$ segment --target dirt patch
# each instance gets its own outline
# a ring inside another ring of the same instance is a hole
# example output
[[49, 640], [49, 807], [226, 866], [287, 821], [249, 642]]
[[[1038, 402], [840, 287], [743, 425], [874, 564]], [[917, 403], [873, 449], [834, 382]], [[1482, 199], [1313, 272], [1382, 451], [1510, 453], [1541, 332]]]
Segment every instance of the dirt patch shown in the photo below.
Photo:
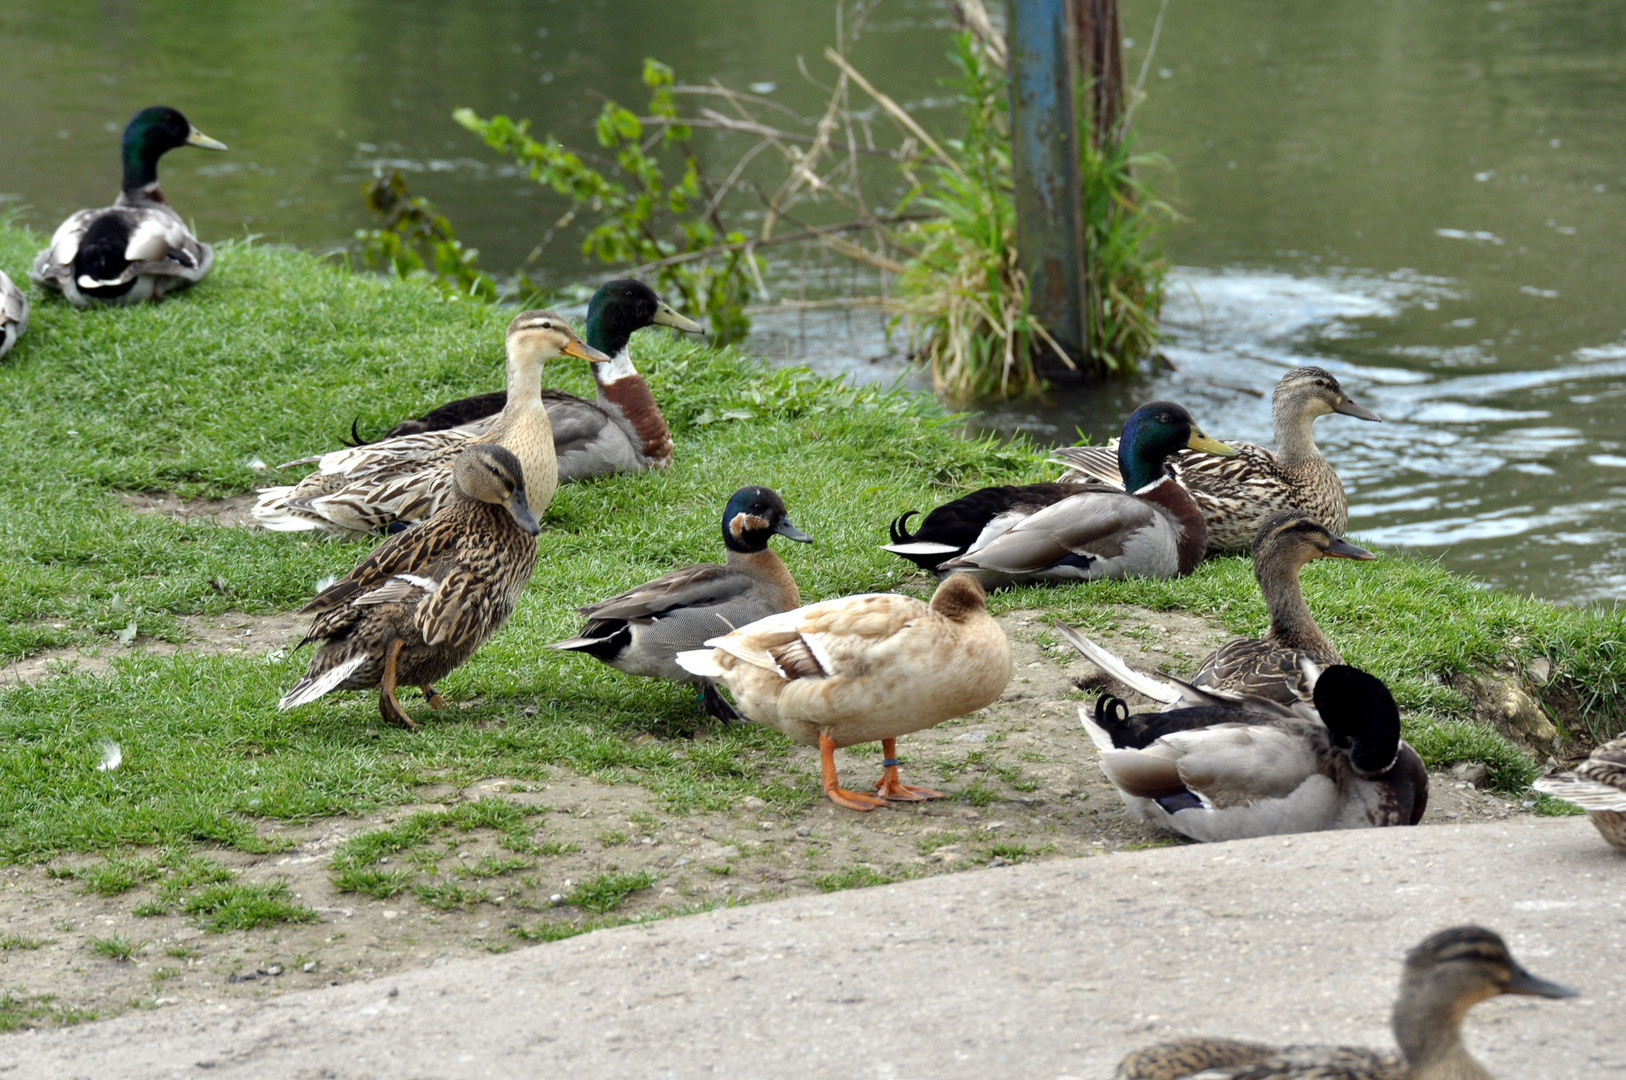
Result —
[[253, 615], [240, 612], [228, 612], [217, 615], [176, 617], [191, 635], [189, 640], [181, 644], [138, 636], [127, 646], [110, 639], [104, 644], [53, 649], [0, 665], [0, 686], [30, 684], [67, 673], [107, 674], [115, 658], [136, 653], [162, 657], [184, 652], [206, 655], [256, 655], [294, 647], [310, 624], [310, 617], [291, 613]]
[[[1001, 699], [987, 709], [900, 741], [906, 781], [947, 791], [951, 799], [856, 814], [819, 799], [794, 814], [779, 814], [754, 797], [727, 812], [675, 814], [639, 785], [600, 783], [560, 770], [542, 782], [493, 777], [464, 788], [434, 784], [417, 792], [424, 802], [371, 816], [294, 825], [267, 823], [261, 834], [288, 847], [272, 856], [204, 850], [247, 882], [286, 883], [293, 900], [316, 911], [318, 921], [211, 935], [173, 904], [166, 914], [135, 915], [161, 896], [161, 877], [111, 898], [87, 892], [83, 881], [57, 876], [101, 861], [82, 857], [0, 871], [0, 946], [0, 989], [54, 996], [53, 1008], [106, 1015], [130, 1008], [263, 996], [423, 967], [510, 948], [605, 918], [642, 918], [1035, 859], [1074, 858], [1184, 842], [1132, 818], [1095, 766], [1095, 751], [1079, 729], [1080, 681], [1100, 677], [1073, 649], [1050, 642], [1043, 613], [1018, 611], [1001, 618], [1015, 646], [1017, 674]], [[401, 875], [401, 892], [380, 900], [334, 887], [332, 858], [346, 839], [379, 828], [404, 829], [420, 814], [457, 809], [481, 798], [502, 799], [524, 813], [518, 827], [463, 829], [450, 820], [423, 842], [372, 864], [378, 875]], [[1137, 624], [1094, 637], [1138, 664], [1185, 669], [1225, 636], [1218, 627], [1180, 613], [1136, 613]], [[1518, 804], [1478, 789], [1471, 768], [1433, 776], [1426, 824], [1498, 820], [1526, 811]], [[585, 885], [640, 879], [650, 881], [601, 914], [568, 902]], [[837, 759], [844, 782], [859, 789], [879, 772], [875, 754], [843, 752]], [[794, 757], [786, 781], [817, 791], [817, 757], [811, 752]], [[99, 956], [92, 943], [115, 937], [145, 944], [126, 962]], [[232, 618], [224, 618], [210, 647], [237, 648]], [[272, 644], [260, 625], [251, 648]]]
[[170, 492], [149, 491], [145, 492], [115, 492], [119, 501], [137, 515], [160, 514], [188, 524], [204, 520], [211, 520], [223, 526], [238, 527], [253, 525], [251, 511], [258, 498], [256, 493], [245, 493], [222, 499], [184, 499]]

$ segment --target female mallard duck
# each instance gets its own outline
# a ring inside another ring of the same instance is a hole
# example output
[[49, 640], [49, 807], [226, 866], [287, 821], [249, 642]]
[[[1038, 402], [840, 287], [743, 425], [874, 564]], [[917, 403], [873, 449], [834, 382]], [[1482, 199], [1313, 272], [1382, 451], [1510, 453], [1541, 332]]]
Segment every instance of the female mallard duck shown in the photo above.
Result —
[[1376, 556], [1336, 536], [1299, 510], [1282, 510], [1265, 517], [1253, 542], [1253, 569], [1271, 617], [1264, 639], [1238, 638], [1224, 644], [1202, 661], [1192, 683], [1204, 689], [1229, 689], [1290, 704], [1311, 699], [1311, 687], [1304, 677], [1301, 659], [1307, 658], [1322, 666], [1344, 663], [1342, 657], [1316, 624], [1304, 600], [1299, 573], [1305, 564], [1318, 558], [1339, 558], [1366, 561]]
[[122, 144], [123, 178], [121, 193], [112, 207], [77, 211], [58, 227], [48, 248], [37, 255], [30, 276], [40, 286], [60, 291], [71, 304], [85, 308], [93, 301], [116, 304], [136, 303], [159, 297], [200, 280], [211, 269], [212, 247], [197, 240], [160, 191], [156, 167], [160, 156], [183, 145], [223, 151], [227, 146], [199, 132], [177, 109], [151, 106], [138, 112], [125, 129]]
[[[630, 353], [630, 340], [635, 331], [660, 324], [691, 333], [703, 333], [703, 327], [677, 313], [643, 283], [632, 279], [617, 279], [600, 286], [589, 302], [584, 339], [589, 346], [613, 358], [608, 363], [592, 366], [597, 401], [589, 401], [556, 389], [543, 390], [543, 399], [553, 428], [560, 484], [589, 477], [667, 467], [671, 463], [673, 447], [669, 428], [643, 377], [634, 368]], [[380, 440], [463, 427], [472, 438], [486, 431], [506, 404], [506, 390], [452, 401], [414, 419], [398, 422]], [[309, 464], [315, 458], [289, 464]]]
[[29, 308], [28, 299], [14, 284], [5, 271], [0, 271], [0, 358], [4, 357], [27, 329]]
[[1170, 711], [1130, 715], [1123, 700], [1105, 695], [1097, 701], [1094, 719], [1081, 707], [1080, 719], [1100, 753], [1100, 766], [1130, 809], [1147, 821], [1204, 843], [1287, 833], [1417, 824], [1427, 804], [1427, 774], [1419, 755], [1401, 739], [1400, 712], [1385, 684], [1352, 666], [1327, 666], [1314, 682], [1314, 713], [1289, 710], [1264, 699], [1242, 697]]
[[307, 704], [335, 690], [378, 688], [384, 721], [415, 727], [395, 696], [397, 685], [418, 685], [433, 708], [445, 706], [432, 684], [458, 667], [507, 621], [535, 565], [539, 526], [528, 501], [521, 462], [508, 448], [492, 444], [474, 444], [457, 456], [448, 504], [423, 524], [390, 537], [343, 578], [322, 591], [301, 612], [317, 615], [301, 644], [321, 641], [304, 677], [280, 699], [280, 710]]
[[738, 489], [728, 502], [721, 522], [726, 564], [698, 564], [679, 569], [616, 596], [577, 609], [588, 621], [576, 636], [549, 646], [555, 649], [580, 652], [627, 673], [699, 684], [706, 713], [725, 722], [738, 717], [709, 679], [695, 675], [677, 664], [678, 652], [700, 649], [710, 638], [801, 605], [796, 583], [780, 558], [767, 545], [775, 533], [797, 542], [811, 543], [813, 539], [793, 526], [781, 497], [769, 488], [753, 486]]
[[[943, 797], [938, 792], [902, 784], [897, 775], [896, 738], [984, 707], [997, 699], [1011, 677], [1014, 662], [1007, 637], [987, 611], [985, 590], [973, 576], [955, 573], [939, 584], [929, 604], [896, 594], [863, 594], [822, 602], [766, 618], [706, 642], [708, 648], [680, 653], [676, 662], [694, 675], [724, 681], [742, 714], [822, 752], [822, 790], [837, 805], [866, 812], [891, 800], [915, 801]], [[875, 785], [880, 797], [848, 791], [839, 787], [833, 756], [836, 749], [880, 739], [884, 754], [882, 778]]]
[[1154, 1045], [1129, 1054], [1119, 1063], [1113, 1080], [1296, 1080], [1495, 1080], [1469, 1052], [1462, 1041], [1461, 1023], [1468, 1010], [1477, 1003], [1504, 994], [1559, 998], [1576, 997], [1575, 991], [1533, 976], [1513, 959], [1501, 936], [1479, 926], [1459, 926], [1435, 933], [1408, 952], [1392, 1017], [1400, 1057], [1359, 1047], [1302, 1045], [1282, 1047], [1217, 1038], [1190, 1038]]
[[1586, 809], [1592, 822], [1606, 841], [1618, 850], [1626, 854], [1626, 736], [1603, 744], [1571, 772], [1553, 775], [1536, 781], [1533, 786], [1539, 791]]
[[604, 364], [610, 358], [580, 341], [565, 321], [549, 311], [526, 311], [515, 317], [506, 333], [508, 395], [501, 415], [476, 438], [457, 430], [428, 432], [334, 452], [320, 458], [318, 469], [294, 485], [263, 489], [252, 513], [257, 524], [274, 531], [324, 530], [336, 534], [363, 534], [399, 523], [410, 524], [432, 516], [450, 491], [453, 460], [470, 444], [502, 443], [520, 458], [532, 513], [540, 520], [557, 487], [558, 478], [552, 430], [541, 392], [541, 375], [546, 362], [562, 354]]
[[1131, 492], [1057, 484], [984, 489], [931, 511], [914, 534], [907, 533], [908, 513], [893, 522], [889, 550], [943, 575], [961, 571], [973, 573], [988, 587], [1049, 581], [1072, 581], [1133, 576], [1173, 577], [1189, 573], [1200, 563], [1206, 547], [1204, 519], [1188, 493], [1163, 472], [1163, 460], [1183, 448], [1224, 456], [1236, 451], [1203, 435], [1185, 409], [1171, 402], [1154, 402], [1138, 408], [1125, 422], [1117, 453]]
[[[1274, 390], [1272, 412], [1277, 452], [1247, 443], [1236, 443], [1237, 454], [1225, 460], [1193, 453], [1180, 453], [1169, 466], [1176, 481], [1191, 493], [1207, 524], [1207, 549], [1211, 554], [1247, 550], [1264, 516], [1277, 509], [1299, 509], [1337, 534], [1347, 527], [1347, 498], [1337, 475], [1315, 446], [1311, 425], [1317, 417], [1333, 412], [1379, 422], [1382, 417], [1352, 400], [1329, 372], [1317, 367], [1290, 368]], [[1102, 447], [1071, 447], [1054, 450], [1052, 459], [1070, 470], [1063, 479], [1103, 483], [1125, 489], [1128, 474], [1121, 471], [1113, 445]]]

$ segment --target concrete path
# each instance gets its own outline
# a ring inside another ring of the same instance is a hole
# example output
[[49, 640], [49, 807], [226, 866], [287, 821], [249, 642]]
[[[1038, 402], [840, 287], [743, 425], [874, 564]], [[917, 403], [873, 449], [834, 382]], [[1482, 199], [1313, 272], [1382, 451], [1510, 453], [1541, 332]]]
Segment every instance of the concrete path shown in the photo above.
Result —
[[1107, 1078], [1122, 1052], [1169, 1035], [1210, 1032], [1275, 1041], [1351, 1041], [1391, 1047], [1387, 1024], [1403, 951], [1435, 929], [1475, 921], [1501, 932], [1530, 971], [1583, 992], [1568, 1002], [1506, 997], [1476, 1007], [1468, 1021], [1470, 1047], [1503, 1079], [1584, 1080], [1626, 1075], [1626, 863], [1580, 818], [1462, 826], [1337, 833], [1150, 851], [985, 870], [611, 930], [496, 957], [254, 1003], [145, 1012], [72, 1028], [0, 1037], [0, 1078], [306, 1078], [431, 1080], [496, 1077], [967, 1078]]

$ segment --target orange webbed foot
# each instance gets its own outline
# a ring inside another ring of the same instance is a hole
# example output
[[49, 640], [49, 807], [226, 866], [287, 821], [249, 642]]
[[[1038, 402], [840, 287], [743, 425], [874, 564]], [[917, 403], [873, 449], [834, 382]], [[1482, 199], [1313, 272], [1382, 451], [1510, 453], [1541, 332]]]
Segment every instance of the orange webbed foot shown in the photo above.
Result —
[[898, 778], [895, 769], [890, 769], [875, 785], [879, 793], [884, 799], [894, 801], [922, 801], [945, 798], [945, 794], [932, 789], [903, 784]]
[[866, 794], [854, 792], [837, 787], [825, 788], [825, 793], [831, 801], [842, 807], [859, 812], [868, 812], [878, 807], [885, 806], [886, 800]]

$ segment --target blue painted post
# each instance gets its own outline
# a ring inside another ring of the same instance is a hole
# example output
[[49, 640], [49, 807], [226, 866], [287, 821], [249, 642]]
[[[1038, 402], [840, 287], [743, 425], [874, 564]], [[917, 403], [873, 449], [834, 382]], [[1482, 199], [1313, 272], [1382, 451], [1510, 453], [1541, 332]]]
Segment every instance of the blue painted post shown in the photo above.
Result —
[[[1030, 311], [1083, 369], [1086, 337], [1085, 249], [1078, 166], [1073, 29], [1068, 0], [1010, 0], [1008, 37], [1011, 83], [1011, 122], [1017, 241], [1020, 263], [1030, 285]], [[1047, 374], [1055, 375], [1067, 370], [1047, 347], [1035, 351], [1035, 360]]]

